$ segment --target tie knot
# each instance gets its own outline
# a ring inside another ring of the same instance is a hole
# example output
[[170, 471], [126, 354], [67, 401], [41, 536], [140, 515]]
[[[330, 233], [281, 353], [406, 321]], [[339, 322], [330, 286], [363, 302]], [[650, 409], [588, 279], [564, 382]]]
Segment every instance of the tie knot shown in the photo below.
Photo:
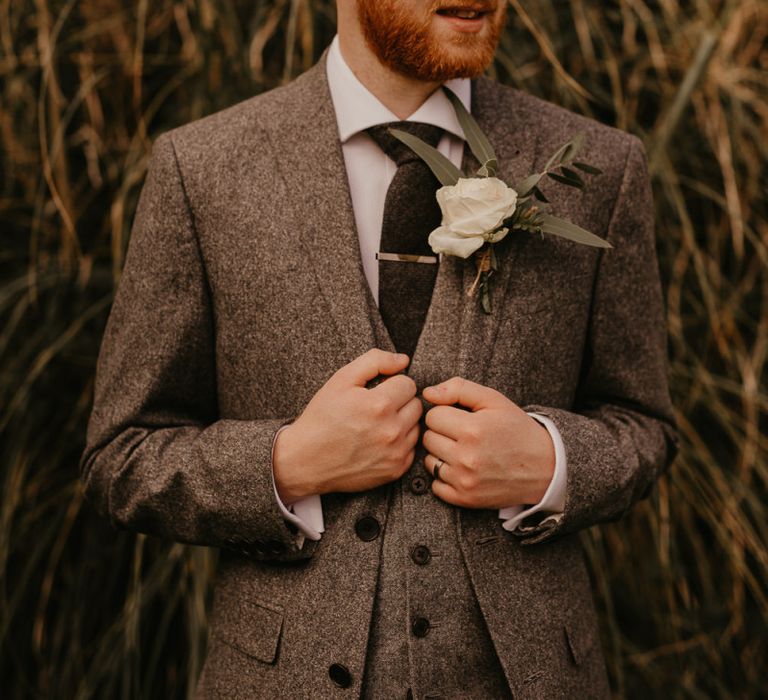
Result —
[[430, 145], [436, 147], [444, 131], [441, 127], [419, 122], [400, 121], [369, 127], [366, 131], [383, 151], [396, 163], [398, 167], [408, 162], [420, 160], [418, 156], [407, 146], [389, 132], [390, 128], [398, 129], [409, 133], [419, 138]]

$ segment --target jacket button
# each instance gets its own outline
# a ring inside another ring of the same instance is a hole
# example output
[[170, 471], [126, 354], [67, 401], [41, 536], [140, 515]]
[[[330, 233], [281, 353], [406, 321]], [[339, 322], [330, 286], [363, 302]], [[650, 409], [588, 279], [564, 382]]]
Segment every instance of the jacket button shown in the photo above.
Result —
[[426, 565], [430, 561], [431, 557], [431, 553], [428, 547], [422, 545], [418, 545], [412, 549], [411, 553], [411, 557], [414, 562], [418, 565]]
[[380, 525], [376, 518], [369, 516], [365, 516], [356, 521], [355, 529], [357, 536], [364, 541], [371, 541], [377, 538], [380, 533]]
[[347, 688], [351, 686], [352, 682], [352, 677], [348, 669], [344, 666], [340, 664], [334, 663], [329, 668], [329, 676], [333, 683], [342, 688]]
[[422, 617], [418, 617], [413, 620], [412, 627], [412, 631], [414, 635], [419, 638], [425, 638], [429, 632], [430, 628], [430, 624], [427, 619]]
[[422, 476], [416, 476], [411, 479], [409, 483], [409, 487], [412, 493], [416, 495], [421, 495], [427, 492], [428, 488], [428, 483], [426, 478]]

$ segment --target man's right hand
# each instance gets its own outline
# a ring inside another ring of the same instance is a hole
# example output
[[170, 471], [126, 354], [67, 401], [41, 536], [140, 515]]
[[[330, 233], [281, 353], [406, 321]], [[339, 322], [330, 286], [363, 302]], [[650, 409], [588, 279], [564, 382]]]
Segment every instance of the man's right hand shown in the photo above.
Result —
[[[276, 486], [281, 499], [287, 504], [313, 494], [365, 491], [397, 479], [410, 467], [419, 435], [419, 422], [422, 412], [422, 403], [416, 396], [416, 385], [412, 379], [399, 373], [407, 367], [409, 360], [407, 355], [372, 349], [336, 371], [312, 398], [300, 416], [279, 434], [274, 447], [273, 469]], [[380, 375], [390, 375], [373, 389], [367, 389], [366, 384]]]

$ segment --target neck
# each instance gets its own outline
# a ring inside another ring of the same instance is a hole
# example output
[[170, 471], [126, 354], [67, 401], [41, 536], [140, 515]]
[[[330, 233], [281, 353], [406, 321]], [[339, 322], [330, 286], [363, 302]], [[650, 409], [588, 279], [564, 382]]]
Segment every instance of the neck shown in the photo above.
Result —
[[400, 119], [404, 120], [414, 113], [442, 83], [438, 82], [426, 82], [413, 79], [395, 72], [383, 65], [368, 47], [363, 38], [358, 32], [345, 32], [339, 31], [340, 48], [343, 58], [358, 79], [377, 99]]

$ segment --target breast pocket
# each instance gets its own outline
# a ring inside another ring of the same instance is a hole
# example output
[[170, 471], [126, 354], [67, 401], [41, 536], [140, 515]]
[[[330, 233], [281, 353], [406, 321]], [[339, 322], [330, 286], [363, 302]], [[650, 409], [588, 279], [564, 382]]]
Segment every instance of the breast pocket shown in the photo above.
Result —
[[569, 621], [565, 622], [564, 629], [569, 657], [573, 664], [577, 666], [582, 666], [598, 644], [598, 638], [592, 626], [581, 620]]

